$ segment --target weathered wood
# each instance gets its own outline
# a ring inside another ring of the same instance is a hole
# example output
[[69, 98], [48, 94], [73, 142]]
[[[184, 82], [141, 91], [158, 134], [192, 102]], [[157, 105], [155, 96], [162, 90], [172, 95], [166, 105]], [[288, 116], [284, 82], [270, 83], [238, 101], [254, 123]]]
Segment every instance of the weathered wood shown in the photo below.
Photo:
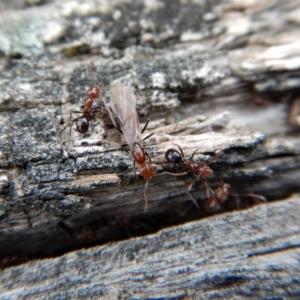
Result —
[[[283, 199], [300, 191], [299, 92], [299, 20], [300, 2], [295, 0], [282, 1], [183, 1], [103, 1], [88, 0], [83, 3], [66, 0], [18, 10], [21, 4], [16, 1], [9, 3], [14, 10], [6, 11], [8, 4], [2, 4], [0, 15], [0, 52], [5, 55], [0, 61], [0, 266], [13, 254], [21, 260], [58, 255], [72, 249], [153, 233], [166, 227], [193, 220], [208, 218], [198, 223], [220, 230], [224, 236], [212, 232], [211, 243], [218, 237], [221, 248], [210, 249], [218, 259], [216, 269], [211, 266], [207, 279], [201, 272], [170, 280], [171, 270], [186, 270], [186, 260], [173, 260], [174, 265], [168, 265], [161, 283], [158, 279], [151, 288], [143, 282], [140, 294], [131, 288], [130, 282], [99, 290], [125, 298], [120, 290], [129, 290], [128, 298], [133, 294], [161, 295], [165, 296], [186, 294], [196, 298], [191, 287], [199, 287], [204, 297], [259, 296], [290, 296], [283, 287], [289, 281], [292, 293], [298, 289], [297, 280], [288, 281], [287, 273], [296, 274], [297, 267], [290, 266], [287, 257], [298, 257], [297, 249], [289, 249], [290, 237], [295, 241], [300, 240], [295, 232], [289, 236], [289, 232], [298, 226], [295, 200], [266, 204], [250, 210], [212, 217], [205, 205], [208, 194], [201, 180], [194, 185], [191, 194], [201, 208], [197, 210], [186, 191], [194, 177], [192, 173], [182, 176], [160, 175], [165, 171], [176, 173], [186, 171], [165, 161], [164, 154], [167, 149], [181, 146], [187, 159], [196, 148], [195, 161], [208, 161], [221, 149], [225, 153], [209, 164], [215, 173], [208, 183], [215, 190], [222, 180], [231, 184], [233, 195], [253, 193], [262, 195], [270, 201]], [[73, 126], [69, 137], [70, 110], [81, 110], [92, 77], [93, 82], [104, 88], [117, 81], [132, 87], [138, 96], [137, 110], [142, 123], [151, 118], [148, 131], [155, 134], [144, 143], [157, 175], [150, 181], [147, 191], [149, 202], [147, 213], [143, 213], [144, 203], [143, 191], [145, 180], [134, 176], [130, 150], [120, 147], [124, 140], [117, 130], [113, 128], [103, 104], [109, 101], [109, 90], [102, 90], [102, 97], [95, 102], [100, 111], [86, 136], [78, 133]], [[244, 220], [250, 212], [260, 217], [270, 207], [271, 229], [260, 223], [265, 237], [273, 243], [267, 252], [277, 247], [276, 231], [287, 235], [280, 253], [242, 257], [242, 265], [221, 259], [225, 244], [240, 257], [246, 250], [242, 241], [250, 238], [258, 219]], [[117, 261], [111, 263], [114, 272], [105, 279], [96, 276], [87, 284], [86, 295], [92, 296], [92, 287], [97, 280], [115, 282], [118, 274], [129, 274], [134, 265], [119, 266]], [[251, 206], [260, 199], [232, 196], [217, 212]], [[181, 237], [195, 239], [194, 225], [168, 228], [168, 238], [178, 241]], [[128, 241], [101, 248], [121, 256]], [[275, 275], [268, 268], [268, 258], [274, 266], [277, 259], [285, 269]], [[168, 257], [173, 255], [166, 238], [159, 251]], [[240, 244], [231, 244], [226, 235], [233, 232], [234, 225]], [[61, 277], [73, 266], [69, 255]], [[246, 270], [250, 268], [254, 278], [248, 286]], [[219, 294], [209, 282], [219, 282], [222, 289]], [[48, 268], [48, 260], [37, 262], [44, 271]], [[151, 247], [147, 243], [143, 257], [151, 256]], [[19, 268], [25, 274], [36, 261]], [[54, 284], [48, 296], [55, 298], [58, 292]], [[26, 285], [20, 278], [14, 290]], [[88, 60], [92, 61], [93, 73], [88, 72]], [[158, 272], [153, 264], [150, 268], [153, 277]], [[209, 260], [208, 252], [202, 252], [203, 261]], [[189, 257], [190, 251], [181, 250], [183, 257]], [[93, 264], [86, 262], [86, 269], [91, 271]], [[282, 221], [275, 219], [280, 208]], [[161, 239], [161, 232], [149, 239]], [[133, 240], [143, 244], [148, 238]], [[79, 280], [73, 291], [80, 291]], [[50, 260], [49, 264], [57, 264], [59, 259]], [[9, 284], [2, 281], [8, 294]], [[292, 202], [296, 209], [288, 213]], [[85, 250], [87, 256], [97, 250]], [[267, 290], [267, 285], [275, 286], [273, 290]], [[224, 289], [224, 282], [232, 287]], [[244, 228], [239, 220], [245, 221]]]
[[238, 297], [270, 298], [279, 297], [293, 298], [298, 296], [300, 275], [299, 261], [300, 233], [299, 227], [300, 199], [298, 195], [288, 200], [263, 205], [244, 211], [229, 213], [163, 230], [154, 235], [73, 252], [57, 258], [39, 261], [32, 261], [22, 266], [4, 270], [0, 277], [1, 299], [23, 298], [38, 299], [42, 297], [67, 299], [99, 297], [112, 299], [145, 298], [158, 298], [162, 297], [181, 299], [185, 297], [189, 299], [227, 297], [231, 298]]

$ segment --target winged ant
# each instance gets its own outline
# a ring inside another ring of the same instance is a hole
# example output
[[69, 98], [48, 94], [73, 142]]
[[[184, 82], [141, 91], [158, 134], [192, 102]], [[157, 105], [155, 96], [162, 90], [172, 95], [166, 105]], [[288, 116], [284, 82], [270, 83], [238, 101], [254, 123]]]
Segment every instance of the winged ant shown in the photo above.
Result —
[[[153, 178], [154, 174], [151, 164], [151, 160], [147, 152], [145, 152], [143, 141], [153, 135], [151, 134], [142, 139], [142, 134], [145, 130], [148, 124], [149, 120], [146, 123], [144, 127], [141, 132], [138, 116], [136, 109], [136, 104], [137, 100], [136, 96], [132, 90], [128, 87], [123, 85], [113, 85], [111, 88], [111, 97], [109, 113], [112, 121], [116, 128], [118, 128], [116, 121], [113, 114], [118, 117], [120, 128], [121, 132], [122, 131], [132, 153], [134, 161], [133, 168], [135, 174], [135, 164], [139, 165], [138, 166], [139, 172], [142, 177], [147, 180], [144, 189], [145, 209], [143, 210], [147, 211], [148, 199], [146, 194], [146, 190], [148, 185], [148, 181]], [[147, 163], [147, 157], [150, 160]]]

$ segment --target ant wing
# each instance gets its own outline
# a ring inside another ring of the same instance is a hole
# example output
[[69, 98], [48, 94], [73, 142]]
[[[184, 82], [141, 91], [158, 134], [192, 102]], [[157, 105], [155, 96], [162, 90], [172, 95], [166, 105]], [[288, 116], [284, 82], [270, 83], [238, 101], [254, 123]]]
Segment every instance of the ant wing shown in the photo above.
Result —
[[114, 114], [119, 118], [122, 131], [129, 146], [132, 149], [134, 143], [137, 142], [142, 146], [143, 144], [142, 139], [139, 122], [136, 110], [136, 104], [137, 100], [135, 95], [133, 91], [127, 86], [116, 85], [111, 87], [111, 97], [110, 106]]

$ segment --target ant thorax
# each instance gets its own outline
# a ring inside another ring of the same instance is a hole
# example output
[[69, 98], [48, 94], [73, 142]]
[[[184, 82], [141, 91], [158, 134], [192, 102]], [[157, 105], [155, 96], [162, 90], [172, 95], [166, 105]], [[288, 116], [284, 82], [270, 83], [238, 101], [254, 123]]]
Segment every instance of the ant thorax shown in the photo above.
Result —
[[137, 164], [141, 165], [145, 163], [146, 157], [144, 150], [140, 144], [136, 142], [134, 144], [133, 142], [132, 153]]

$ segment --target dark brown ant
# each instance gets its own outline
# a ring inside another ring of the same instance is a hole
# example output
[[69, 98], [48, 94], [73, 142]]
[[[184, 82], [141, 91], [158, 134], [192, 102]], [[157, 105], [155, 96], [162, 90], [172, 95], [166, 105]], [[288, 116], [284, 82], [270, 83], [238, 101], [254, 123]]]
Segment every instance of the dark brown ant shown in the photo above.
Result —
[[246, 197], [251, 198], [255, 204], [256, 204], [267, 201], [265, 197], [261, 195], [249, 193], [250, 194], [232, 194], [230, 190], [230, 185], [221, 180], [220, 185], [215, 191], [211, 197], [206, 200], [205, 204], [205, 208], [212, 211], [216, 211], [220, 209], [222, 204], [230, 198], [234, 199], [236, 204], [236, 208], [240, 209], [241, 207], [241, 197], [245, 198]]
[[[197, 163], [193, 161], [193, 158], [195, 154], [198, 149], [194, 150], [194, 151], [189, 159], [190, 160], [186, 160], [183, 152], [180, 146], [176, 145], [179, 148], [180, 152], [173, 148], [169, 149], [165, 152], [165, 159], [169, 162], [175, 163], [177, 164], [181, 164], [188, 170], [192, 171], [196, 178], [190, 183], [188, 187], [188, 191], [190, 191], [192, 187], [195, 183], [198, 180], [202, 178], [210, 177], [213, 175], [213, 171], [209, 166], [212, 160], [216, 159], [218, 157], [223, 154], [223, 151], [218, 152], [208, 163], [204, 162], [199, 162]], [[203, 181], [203, 182], [209, 190], [210, 189], [205, 181]]]

